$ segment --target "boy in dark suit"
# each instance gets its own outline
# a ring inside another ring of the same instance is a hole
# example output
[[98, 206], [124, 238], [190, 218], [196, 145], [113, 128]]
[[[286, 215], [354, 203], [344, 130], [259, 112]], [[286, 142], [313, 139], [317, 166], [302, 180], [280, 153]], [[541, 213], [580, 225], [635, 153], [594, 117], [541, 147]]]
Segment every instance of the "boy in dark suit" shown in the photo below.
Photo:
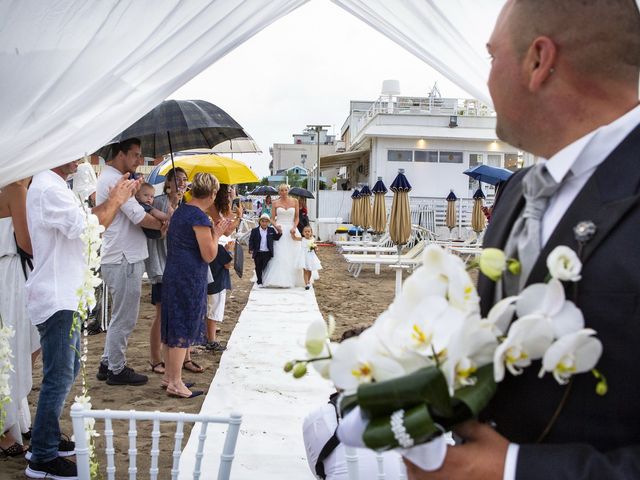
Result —
[[259, 221], [259, 226], [251, 230], [249, 241], [249, 252], [254, 260], [257, 280], [257, 285], [262, 285], [262, 273], [269, 261], [273, 255], [273, 242], [279, 240], [282, 235], [282, 232], [270, 225], [270, 217], [266, 214], [261, 214]]

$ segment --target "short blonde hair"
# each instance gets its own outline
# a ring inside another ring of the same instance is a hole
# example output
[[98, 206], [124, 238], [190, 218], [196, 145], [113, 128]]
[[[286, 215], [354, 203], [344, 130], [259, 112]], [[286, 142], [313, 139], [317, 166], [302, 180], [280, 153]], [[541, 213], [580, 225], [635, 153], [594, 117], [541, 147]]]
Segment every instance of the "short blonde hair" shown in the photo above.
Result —
[[283, 183], [278, 186], [278, 192], [282, 189], [286, 189], [288, 191], [290, 190], [290, 186], [288, 184], [284, 183]]
[[219, 189], [220, 184], [216, 177], [208, 173], [201, 173], [196, 174], [191, 185], [191, 193], [193, 197], [198, 199], [205, 198], [215, 195]]

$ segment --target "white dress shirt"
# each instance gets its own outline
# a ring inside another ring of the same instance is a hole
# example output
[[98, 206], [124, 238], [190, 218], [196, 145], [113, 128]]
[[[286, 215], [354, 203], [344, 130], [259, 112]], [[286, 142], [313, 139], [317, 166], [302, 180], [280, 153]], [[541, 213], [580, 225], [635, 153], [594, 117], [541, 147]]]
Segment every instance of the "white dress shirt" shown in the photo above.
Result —
[[27, 194], [27, 218], [34, 256], [34, 268], [26, 282], [27, 298], [27, 307], [32, 323], [36, 325], [43, 323], [56, 312], [62, 310], [76, 311], [79, 303], [77, 292], [83, 281], [86, 264], [83, 255], [83, 243], [80, 239], [80, 234], [84, 231], [86, 219], [79, 200], [68, 187], [67, 183], [57, 174], [49, 170], [35, 174]]
[[[146, 213], [135, 197], [131, 197], [127, 202], [123, 204], [112, 222], [103, 235], [103, 243], [101, 253], [101, 264], [121, 264], [123, 256], [129, 264], [145, 260], [148, 256], [147, 241], [146, 236], [139, 225], [145, 217]], [[107, 200], [110, 188], [114, 186], [123, 174], [112, 166], [105, 166], [98, 179], [97, 186], [96, 201], [98, 205]]]
[[[635, 128], [640, 124], [640, 105], [611, 123], [600, 127], [584, 136], [562, 149], [545, 162], [547, 169], [556, 182], [563, 183], [551, 198], [542, 219], [542, 245], [544, 246], [570, 206], [596, 169], [631, 132]], [[505, 462], [503, 480], [514, 480], [515, 478], [519, 445], [511, 443], [509, 446]]]
[[260, 236], [260, 246], [259, 251], [261, 252], [265, 252], [269, 251], [268, 246], [267, 240], [268, 226], [265, 230], [261, 227], [259, 228]]

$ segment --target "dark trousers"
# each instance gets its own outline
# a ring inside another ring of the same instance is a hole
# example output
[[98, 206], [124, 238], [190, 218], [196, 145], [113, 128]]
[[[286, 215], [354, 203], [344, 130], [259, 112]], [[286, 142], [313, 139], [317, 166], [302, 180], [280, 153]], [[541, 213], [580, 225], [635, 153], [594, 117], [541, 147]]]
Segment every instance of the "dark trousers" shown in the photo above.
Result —
[[271, 258], [271, 253], [267, 251], [267, 252], [258, 251], [255, 254], [254, 258], [256, 275], [257, 279], [257, 284], [262, 284], [262, 274], [268, 263]]

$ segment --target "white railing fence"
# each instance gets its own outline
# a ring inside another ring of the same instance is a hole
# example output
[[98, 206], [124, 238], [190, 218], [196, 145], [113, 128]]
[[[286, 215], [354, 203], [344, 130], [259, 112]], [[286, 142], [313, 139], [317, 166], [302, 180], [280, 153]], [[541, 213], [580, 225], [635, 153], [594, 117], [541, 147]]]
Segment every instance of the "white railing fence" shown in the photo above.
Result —
[[[225, 442], [220, 457], [220, 465], [217, 476], [217, 480], [228, 480], [229, 478], [242, 416], [237, 413], [231, 413], [229, 417], [219, 417], [197, 414], [138, 411], [99, 410], [85, 409], [79, 402], [71, 406], [71, 415], [76, 446], [75, 450], [79, 480], [91, 480], [88, 441], [85, 429], [85, 419], [104, 419], [104, 438], [107, 463], [106, 470], [108, 480], [125, 477], [122, 472], [116, 476], [113, 420], [124, 420], [128, 422], [128, 430], [129, 444], [128, 448], [129, 464], [127, 472], [129, 480], [136, 480], [138, 471], [137, 464], [137, 421], [153, 421], [152, 445], [149, 453], [151, 457], [149, 473], [150, 480], [157, 480], [159, 476], [158, 460], [160, 452], [161, 422], [175, 422], [173, 461], [171, 471], [171, 479], [176, 480], [179, 474], [180, 458], [182, 450], [183, 430], [185, 423], [200, 423], [201, 427], [192, 479], [197, 480], [202, 476], [201, 463], [204, 453], [204, 446], [207, 435], [207, 427], [209, 423], [228, 424]], [[208, 471], [204, 478], [213, 478]], [[97, 425], [93, 428], [98, 431]], [[206, 454], [211, 455], [213, 451]]]

